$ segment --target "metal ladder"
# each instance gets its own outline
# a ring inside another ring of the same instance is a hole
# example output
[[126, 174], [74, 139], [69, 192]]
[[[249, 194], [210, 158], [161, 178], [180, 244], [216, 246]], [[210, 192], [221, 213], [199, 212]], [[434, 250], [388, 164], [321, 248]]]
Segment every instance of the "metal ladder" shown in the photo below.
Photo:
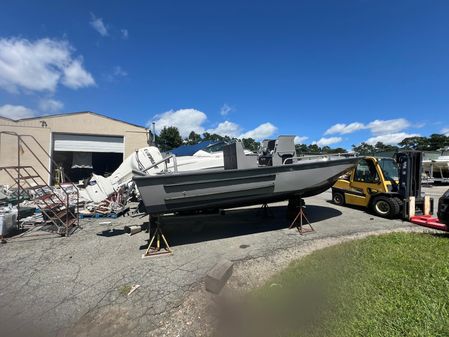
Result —
[[[29, 152], [45, 170], [50, 175], [52, 174], [47, 167], [31, 148], [24, 138], [29, 138], [37, 145], [48, 158], [55, 167], [57, 165], [48, 153], [37, 140], [33, 135], [20, 135], [14, 132], [0, 131], [0, 142], [3, 135], [17, 137], [17, 166], [6, 166], [0, 167], [0, 171], [4, 171], [14, 182], [13, 187], [17, 187], [18, 211], [20, 210], [20, 199], [22, 195], [34, 200], [41, 211], [46, 222], [54, 225], [57, 233], [61, 235], [68, 236], [79, 226], [79, 193], [78, 189], [69, 179], [64, 173], [65, 185], [59, 185], [60, 195], [54, 191], [34, 167], [27, 165], [21, 165], [21, 156], [26, 148]], [[70, 196], [72, 196], [73, 206], [70, 202]]]

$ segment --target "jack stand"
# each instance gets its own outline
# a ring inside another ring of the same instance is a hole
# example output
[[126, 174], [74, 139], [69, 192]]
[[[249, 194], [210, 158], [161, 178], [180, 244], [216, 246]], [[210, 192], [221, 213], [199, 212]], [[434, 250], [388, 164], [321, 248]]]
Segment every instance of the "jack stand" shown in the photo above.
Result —
[[261, 211], [262, 213], [262, 217], [265, 218], [272, 218], [273, 216], [273, 214], [267, 203], [263, 203], [265, 204], [262, 204], [261, 208], [257, 211], [257, 215], [259, 215]]
[[[161, 229], [160, 223], [158, 217], [153, 217], [149, 216], [150, 223], [148, 227], [149, 237], [149, 242], [148, 247], [146, 251], [141, 257], [144, 258], [161, 255], [172, 254], [173, 252], [170, 247]], [[154, 232], [152, 236], [151, 232], [151, 228], [155, 226], [156, 228]], [[162, 251], [161, 243], [164, 245], [163, 249]], [[155, 246], [152, 245], [155, 244]]]
[[[313, 232], [315, 231], [310, 222], [305, 214], [304, 210], [305, 208], [305, 202], [301, 199], [300, 201], [299, 210], [298, 214], [296, 216], [291, 224], [290, 223], [289, 229], [291, 229], [294, 227], [296, 227], [301, 236], [302, 235], [306, 233]], [[303, 229], [303, 219], [305, 219], [307, 223], [307, 225], [311, 228], [307, 229]], [[299, 227], [296, 222], [298, 221], [299, 218]]]

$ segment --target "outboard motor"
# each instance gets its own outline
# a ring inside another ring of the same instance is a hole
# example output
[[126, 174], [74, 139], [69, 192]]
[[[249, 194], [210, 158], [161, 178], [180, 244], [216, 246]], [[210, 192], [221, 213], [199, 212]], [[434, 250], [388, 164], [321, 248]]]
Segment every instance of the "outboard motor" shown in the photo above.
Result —
[[449, 225], [449, 190], [447, 190], [439, 200], [438, 209], [438, 217], [440, 221], [441, 222], [447, 225]]

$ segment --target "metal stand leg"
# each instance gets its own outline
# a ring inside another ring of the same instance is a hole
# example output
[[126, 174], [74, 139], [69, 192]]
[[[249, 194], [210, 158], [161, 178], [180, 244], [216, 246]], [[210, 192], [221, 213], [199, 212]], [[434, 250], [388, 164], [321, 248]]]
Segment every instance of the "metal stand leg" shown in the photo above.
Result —
[[[142, 258], [150, 257], [160, 255], [172, 254], [173, 252], [170, 247], [163, 233], [160, 225], [159, 218], [150, 216], [149, 218], [150, 222], [148, 232], [149, 230], [149, 243], [148, 247], [146, 251], [142, 256]], [[153, 235], [151, 230], [155, 227], [155, 229]]]
[[[291, 224], [290, 223], [289, 229], [293, 229], [291, 228], [295, 227], [301, 235], [309, 232], [313, 232], [315, 231], [313, 227], [307, 217], [304, 211], [305, 207], [305, 202], [301, 199], [299, 207], [299, 211], [298, 213]], [[303, 228], [303, 222], [304, 218], [306, 220], [307, 224], [310, 228], [307, 229]], [[297, 223], [297, 222], [299, 218], [299, 227]]]
[[267, 203], [264, 203], [261, 207], [257, 212], [257, 215], [259, 215], [261, 211], [262, 213], [262, 217], [266, 218], [270, 218], [273, 217], [273, 214]]

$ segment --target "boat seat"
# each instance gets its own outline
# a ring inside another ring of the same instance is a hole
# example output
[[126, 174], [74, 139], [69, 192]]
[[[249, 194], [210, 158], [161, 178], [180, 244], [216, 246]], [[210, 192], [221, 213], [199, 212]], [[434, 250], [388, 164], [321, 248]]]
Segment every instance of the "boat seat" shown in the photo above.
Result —
[[223, 149], [224, 161], [224, 170], [235, 169], [239, 169], [256, 168], [258, 167], [257, 154], [253, 154], [247, 155], [245, 153], [241, 142], [237, 142], [230, 144], [226, 145]]
[[[274, 148], [272, 161], [272, 165], [275, 166], [283, 165], [284, 161], [289, 158], [294, 158], [296, 155], [296, 151], [294, 141], [295, 136], [279, 136], [275, 144]], [[287, 162], [292, 164], [296, 160], [292, 160]]]
[[262, 145], [260, 151], [260, 155], [258, 159], [258, 164], [261, 166], [272, 166], [272, 156], [274, 151], [276, 140], [272, 140], [266, 139], [262, 142]]
[[258, 164], [261, 166], [272, 166], [272, 155], [260, 155], [258, 159]]

